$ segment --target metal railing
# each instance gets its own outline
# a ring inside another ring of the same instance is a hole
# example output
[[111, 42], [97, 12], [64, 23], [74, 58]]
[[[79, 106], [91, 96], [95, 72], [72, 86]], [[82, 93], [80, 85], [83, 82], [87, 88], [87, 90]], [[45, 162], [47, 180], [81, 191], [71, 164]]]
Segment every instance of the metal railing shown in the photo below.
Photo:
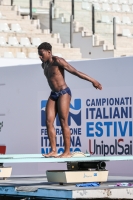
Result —
[[32, 19], [32, 0], [29, 0], [29, 4], [30, 12], [30, 19]]
[[95, 33], [95, 9], [93, 3], [92, 5], [92, 30], [93, 36]]
[[116, 49], [116, 18], [114, 16], [113, 21], [113, 41], [114, 49]]
[[74, 0], [71, 0], [71, 5], [72, 9], [71, 14], [73, 17], [74, 20]]
[[72, 49], [73, 37], [73, 21], [74, 19], [72, 14], [70, 17], [70, 43]]
[[13, 4], [13, 0], [11, 0], [11, 7]]
[[49, 26], [50, 32], [51, 34], [53, 30], [52, 19], [52, 14], [53, 2], [51, 1], [49, 5]]

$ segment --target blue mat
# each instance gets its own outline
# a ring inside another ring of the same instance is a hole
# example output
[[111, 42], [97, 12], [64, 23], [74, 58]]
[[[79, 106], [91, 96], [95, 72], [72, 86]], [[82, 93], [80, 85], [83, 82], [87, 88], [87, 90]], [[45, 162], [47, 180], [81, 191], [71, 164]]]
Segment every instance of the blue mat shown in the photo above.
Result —
[[80, 184], [76, 184], [76, 187], [97, 187], [101, 184], [94, 182], [90, 183], [86, 183]]

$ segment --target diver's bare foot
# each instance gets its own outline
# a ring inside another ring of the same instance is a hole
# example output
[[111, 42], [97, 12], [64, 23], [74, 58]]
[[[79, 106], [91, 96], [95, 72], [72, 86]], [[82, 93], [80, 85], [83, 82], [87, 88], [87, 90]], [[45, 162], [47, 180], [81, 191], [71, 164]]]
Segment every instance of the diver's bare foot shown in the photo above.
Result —
[[57, 158], [69, 158], [73, 155], [69, 152], [67, 153], [68, 152], [64, 152], [64, 153], [56, 157]]
[[51, 152], [47, 154], [43, 154], [41, 155], [47, 158], [52, 157], [57, 157], [58, 155], [56, 151], [51, 151]]

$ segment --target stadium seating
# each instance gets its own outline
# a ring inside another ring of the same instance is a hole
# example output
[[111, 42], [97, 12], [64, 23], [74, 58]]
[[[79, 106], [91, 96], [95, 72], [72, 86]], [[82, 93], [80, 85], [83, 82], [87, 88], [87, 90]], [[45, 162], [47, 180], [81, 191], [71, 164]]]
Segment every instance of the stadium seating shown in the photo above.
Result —
[[111, 11], [111, 8], [109, 4], [107, 3], [103, 3], [102, 6], [103, 11]]
[[14, 58], [14, 56], [12, 52], [4, 52], [4, 58]]
[[37, 47], [38, 46], [42, 43], [41, 39], [39, 38], [31, 38], [32, 45]]
[[129, 17], [127, 16], [123, 16], [122, 23], [125, 24], [131, 24], [132, 23]]
[[[79, 47], [87, 45], [86, 44], [87, 38], [91, 40], [90, 45], [88, 41], [90, 56], [91, 54], [90, 58], [92, 58], [92, 53], [93, 49], [100, 48], [100, 45], [102, 45], [104, 53], [108, 49], [110, 52], [113, 51], [113, 56], [133, 55], [133, 37], [132, 39], [133, 33], [133, 0], [109, 0], [105, 1], [101, 0], [93, 1], [95, 0], [84, 0], [80, 2], [82, 3], [76, 3], [76, 0], [75, 1], [75, 8], [76, 6], [75, 12], [75, 16], [74, 23], [79, 23], [79, 25], [75, 27], [74, 28], [74, 37], [77, 37], [77, 41], [82, 39], [82, 42], [80, 41]], [[93, 37], [92, 36], [92, 13], [91, 9], [92, 5], [93, 4], [95, 8], [95, 33]], [[116, 49], [114, 49], [113, 42], [113, 20], [114, 16], [116, 20]], [[56, 6], [60, 6], [59, 15], [61, 12], [61, 8], [65, 9], [68, 13], [71, 7], [67, 8], [65, 1], [61, 4], [61, 0], [56, 0]], [[99, 57], [99, 54], [95, 54], [95, 56]], [[80, 11], [79, 5], [81, 5], [81, 9]], [[78, 45], [73, 44], [76, 45], [73, 47], [78, 47]], [[81, 25], [82, 29], [79, 29]], [[80, 31], [81, 33], [81, 38], [80, 35]], [[83, 51], [80, 52], [84, 52], [84, 49]]]
[[123, 29], [122, 34], [123, 36], [128, 37], [132, 37], [133, 39], [133, 36], [130, 31], [129, 29]]
[[0, 23], [0, 31], [9, 32], [10, 31], [9, 27], [7, 23]]
[[62, 54], [56, 53], [52, 55], [56, 56], [61, 57], [62, 57]]
[[[1, 0], [0, 3], [0, 55], [1, 57], [10, 58], [37, 58], [38, 60], [38, 56], [37, 47], [41, 42], [46, 41], [52, 44], [53, 48], [53, 53], [56, 53], [56, 55], [62, 55], [64, 58], [69, 59], [81, 59], [82, 57], [81, 53], [79, 48], [71, 48], [71, 51], [70, 49], [70, 45], [65, 44], [61, 43], [60, 36], [59, 34], [51, 34], [49, 30], [49, 28], [44, 29], [40, 29], [40, 24], [39, 19], [34, 19], [30, 20], [29, 16], [21, 15], [21, 10], [23, 13], [25, 9], [29, 8], [29, 1], [25, 0], [22, 1], [18, 0], [14, 0], [13, 2], [13, 6], [10, 6], [11, 2], [10, 0]], [[42, 9], [47, 9], [49, 13], [49, 2], [51, 2], [47, 0], [45, 1], [35, 1], [37, 0], [33, 1], [33, 8], [41, 9], [37, 11], [42, 13]]]
[[118, 0], [109, 0], [109, 3], [112, 4], [118, 4]]
[[129, 6], [127, 5], [122, 5], [122, 12], [130, 12], [131, 11]]
[[9, 37], [8, 40], [8, 44], [11, 46], [18, 46], [19, 45], [18, 41], [16, 37]]
[[0, 36], [0, 46], [6, 46], [7, 43], [6, 42], [5, 38], [2, 36]]
[[128, 4], [131, 5], [133, 5], [133, 0], [129, 0]]
[[105, 23], [111, 23], [111, 21], [109, 17], [110, 16], [105, 15], [107, 16], [103, 15], [102, 16], [102, 22]]
[[95, 3], [93, 4], [95, 8], [95, 10], [101, 10], [101, 7], [99, 3]]
[[27, 37], [23, 37], [21, 38], [20, 39], [20, 44], [23, 46], [30, 47], [31, 45], [31, 44], [28, 38]]
[[[114, 56], [133, 55], [133, 52], [131, 47], [133, 30], [133, 0], [85, 0], [79, 1], [75, 0], [75, 18], [74, 23], [80, 24], [74, 28], [74, 33], [78, 33], [81, 32], [82, 37], [80, 38], [87, 37], [91, 37], [92, 42], [93, 46], [89, 49], [103, 46], [103, 52], [109, 51], [113, 51]], [[3, 48], [8, 52], [12, 51], [14, 57], [21, 57], [38, 58], [37, 47], [41, 42], [46, 41], [51, 43], [53, 47], [53, 53], [61, 56], [67, 59], [81, 59], [82, 57], [80, 50], [77, 45], [76, 48], [70, 48], [70, 44], [62, 44], [60, 37], [55, 34], [50, 34], [48, 26], [43, 30], [40, 29], [40, 25], [41, 23], [38, 19], [30, 20], [28, 16], [20, 16], [23, 11], [29, 7], [27, 0], [19, 1], [21, 0], [14, 0], [14, 7], [9, 6], [11, 3], [7, 0], [2, 0], [0, 8], [0, 44], [1, 48], [0, 52], [3, 58], [4, 55], [2, 51]], [[54, 8], [55, 13], [53, 18], [57, 19], [61, 18], [63, 23], [70, 21], [71, 7], [70, 1], [66, 1], [56, 0]], [[33, 3], [33, 9], [40, 10], [46, 9], [48, 10], [50, 1], [47, 0], [39, 1], [34, 0]], [[116, 34], [117, 47], [114, 51], [113, 42], [113, 17], [117, 18], [116, 19]], [[95, 36], [92, 35], [92, 3], [95, 8]], [[126, 50], [122, 44], [126, 44], [126, 47], [131, 48], [130, 52]], [[18, 55], [17, 52], [24, 53]], [[7, 4], [8, 6], [2, 6]], [[5, 19], [3, 17], [4, 15]]]
[[119, 4], [128, 4], [128, 1], [126, 0], [119, 0]]
[[27, 58], [24, 52], [17, 52], [16, 58], [23, 59]]
[[37, 53], [30, 52], [28, 55], [28, 58], [34, 59], [38, 59], [38, 57], [39, 57]]
[[121, 9], [119, 5], [117, 4], [112, 4], [112, 11], [115, 12], [116, 11], [117, 12], [121, 12]]
[[89, 10], [91, 10], [91, 5], [87, 2], [82, 2], [82, 9]]
[[121, 24], [121, 20], [120, 20], [119, 16], [115, 16], [116, 20], [117, 25], [118, 24]]
[[99, 3], [108, 3], [108, 0], [99, 0]]
[[5, 18], [0, 11], [0, 19], [5, 19]]
[[16, 23], [17, 24], [13, 23], [11, 25], [11, 30], [14, 32], [22, 32], [22, 30], [20, 24]]

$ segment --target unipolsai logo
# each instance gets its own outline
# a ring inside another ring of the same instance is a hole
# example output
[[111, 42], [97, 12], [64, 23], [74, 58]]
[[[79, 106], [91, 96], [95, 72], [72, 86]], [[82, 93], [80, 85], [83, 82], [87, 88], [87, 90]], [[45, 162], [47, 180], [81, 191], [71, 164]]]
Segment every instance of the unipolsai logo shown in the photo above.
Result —
[[4, 121], [0, 122], [0, 133], [1, 131], [3, 126], [3, 122]]
[[[81, 126], [81, 99], [74, 99], [74, 104], [71, 103], [70, 106], [69, 114], [68, 119], [68, 124], [70, 127], [72, 123], [72, 119], [77, 126]], [[42, 100], [41, 103], [41, 126], [44, 127], [46, 126], [46, 114], [45, 107], [46, 109], [47, 100]], [[60, 126], [60, 123], [58, 115], [57, 115], [55, 120], [56, 126]]]

